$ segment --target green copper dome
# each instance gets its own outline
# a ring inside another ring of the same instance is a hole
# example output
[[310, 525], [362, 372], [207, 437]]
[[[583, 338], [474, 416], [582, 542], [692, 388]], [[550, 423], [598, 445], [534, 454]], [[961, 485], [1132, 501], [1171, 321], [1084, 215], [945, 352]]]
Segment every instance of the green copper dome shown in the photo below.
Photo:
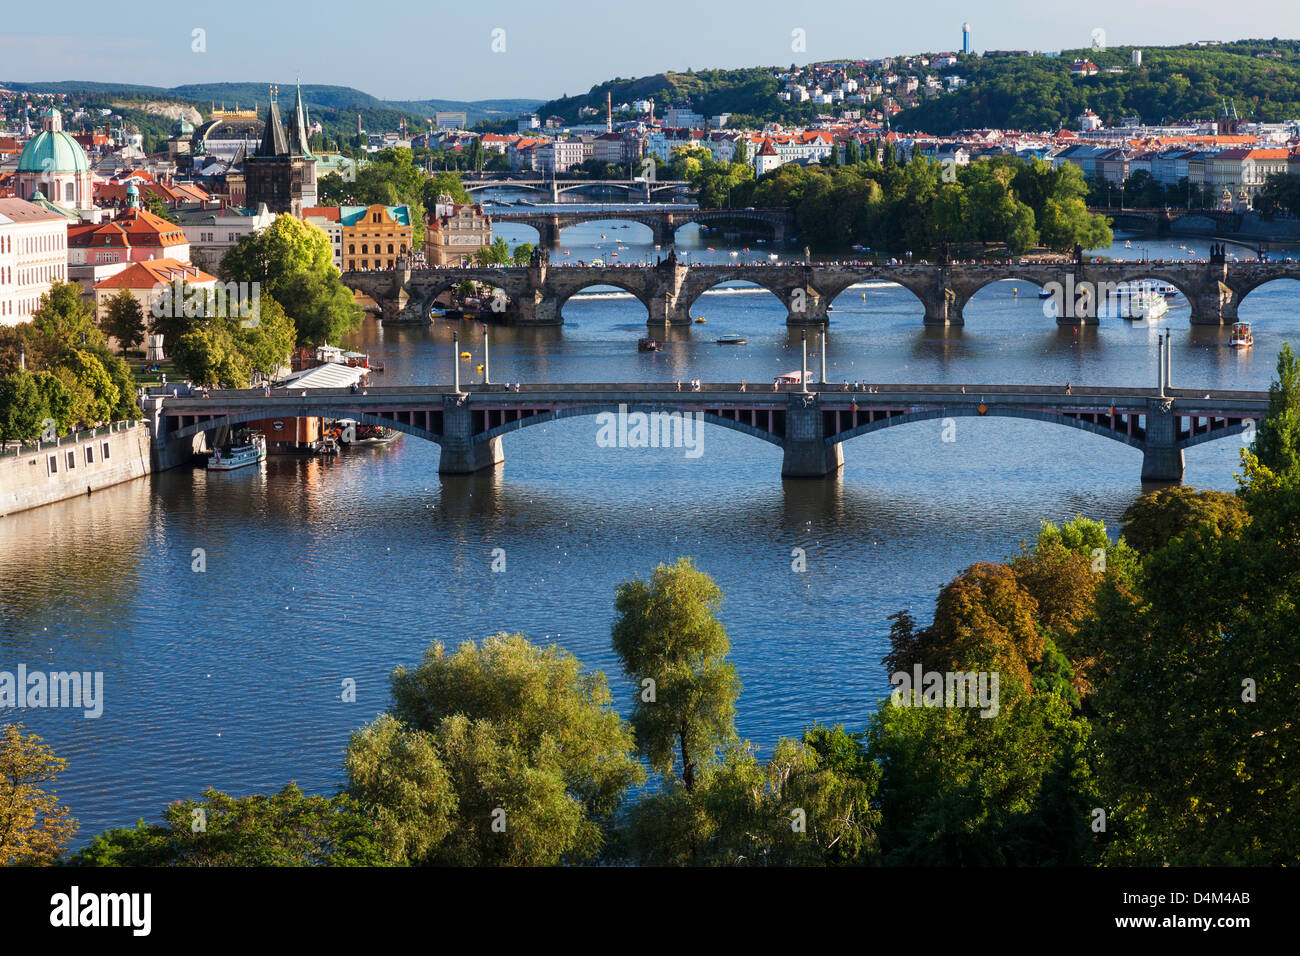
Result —
[[19, 159], [18, 172], [45, 173], [82, 173], [90, 171], [85, 151], [68, 132], [47, 130], [39, 133], [26, 144]]

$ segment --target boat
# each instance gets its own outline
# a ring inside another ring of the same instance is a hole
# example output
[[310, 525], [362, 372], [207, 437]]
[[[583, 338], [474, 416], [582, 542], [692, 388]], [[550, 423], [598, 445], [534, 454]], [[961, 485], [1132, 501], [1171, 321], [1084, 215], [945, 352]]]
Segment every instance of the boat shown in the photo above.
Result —
[[777, 376], [774, 380], [774, 385], [798, 385], [802, 383], [802, 372], [797, 370]]
[[1134, 321], [1154, 321], [1165, 315], [1169, 308], [1166, 298], [1150, 285], [1139, 283], [1130, 283], [1120, 287], [1116, 294], [1109, 297], [1105, 307], [1106, 314]]
[[1050, 291], [1043, 290], [1038, 293], [1039, 300], [1045, 300], [1049, 299], [1053, 297], [1054, 293]]
[[232, 438], [231, 442], [225, 446], [214, 449], [208, 459], [206, 467], [210, 471], [228, 471], [259, 463], [267, 457], [266, 439], [261, 433], [251, 431]]
[[650, 338], [640, 338], [638, 341], [638, 352], [658, 352], [662, 351], [663, 345], [660, 341]]
[[728, 334], [722, 336], [716, 340], [717, 344], [722, 345], [742, 345], [747, 344], [747, 338], [736, 334]]
[[1250, 323], [1238, 322], [1233, 325], [1229, 345], [1234, 348], [1251, 348], [1253, 345], [1253, 336]]
[[700, 316], [693, 319], [696, 324], [703, 324], [707, 321], [704, 317]]

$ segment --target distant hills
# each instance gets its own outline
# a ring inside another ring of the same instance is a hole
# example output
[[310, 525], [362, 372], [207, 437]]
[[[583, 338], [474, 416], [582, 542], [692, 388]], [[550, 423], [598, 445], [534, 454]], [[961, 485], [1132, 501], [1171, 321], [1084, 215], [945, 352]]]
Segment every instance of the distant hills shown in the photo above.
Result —
[[[393, 111], [407, 115], [408, 120], [420, 120], [421, 124], [436, 111], [465, 111], [470, 125], [485, 120], [502, 120], [535, 110], [542, 101], [533, 99], [500, 99], [465, 101], [435, 99], [421, 100], [387, 101], [350, 87], [306, 84], [302, 88], [305, 102], [312, 112], [374, 112]], [[214, 105], [250, 107], [255, 103], [265, 105], [270, 82], [257, 82], [190, 84], [169, 88], [119, 83], [75, 80], [37, 83], [0, 80], [0, 86], [18, 92], [64, 93], [85, 96], [124, 97], [178, 101], [208, 111]], [[279, 86], [281, 99], [292, 95], [293, 83], [280, 82]]]

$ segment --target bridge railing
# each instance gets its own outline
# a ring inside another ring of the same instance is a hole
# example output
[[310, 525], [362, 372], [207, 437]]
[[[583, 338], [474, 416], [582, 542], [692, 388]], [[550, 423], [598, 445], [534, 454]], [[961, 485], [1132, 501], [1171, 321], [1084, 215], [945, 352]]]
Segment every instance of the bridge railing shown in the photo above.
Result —
[[[971, 402], [987, 398], [1041, 397], [1068, 398], [1158, 398], [1161, 392], [1153, 387], [1115, 387], [1071, 385], [1068, 393], [1064, 385], [954, 383], [948, 384], [860, 383], [864, 387], [845, 389], [842, 382], [809, 383], [809, 392], [829, 396], [852, 395], [855, 399], [868, 400], [921, 396]], [[697, 395], [794, 394], [802, 392], [798, 384], [782, 384], [774, 389], [769, 379], [752, 382], [702, 382], [697, 392], [688, 383], [664, 382], [549, 383], [489, 384], [462, 384], [460, 393], [475, 396], [536, 396], [597, 397], [633, 393]], [[269, 397], [263, 389], [229, 390], [213, 389], [184, 398], [164, 398], [164, 408], [177, 408], [184, 404], [185, 414], [196, 414], [206, 405], [216, 406], [226, 402], [266, 404], [276, 407], [302, 405], [305, 399], [371, 399], [365, 405], [381, 399], [420, 400], [458, 394], [451, 385], [426, 385], [365, 387], [354, 392], [349, 388], [297, 389], [273, 389]], [[1178, 388], [1166, 388], [1165, 397], [1184, 400], [1203, 400], [1207, 394], [1215, 401], [1267, 402], [1267, 391]]]

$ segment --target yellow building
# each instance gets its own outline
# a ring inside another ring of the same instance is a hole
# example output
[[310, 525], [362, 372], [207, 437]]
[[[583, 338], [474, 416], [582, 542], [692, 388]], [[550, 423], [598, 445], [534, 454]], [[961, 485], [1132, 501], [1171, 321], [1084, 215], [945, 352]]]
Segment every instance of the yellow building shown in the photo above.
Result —
[[385, 270], [395, 268], [399, 259], [409, 257], [412, 251], [413, 231], [409, 209], [407, 205], [391, 206], [377, 204], [364, 207], [350, 206], [339, 207], [339, 218], [342, 228], [342, 270]]

